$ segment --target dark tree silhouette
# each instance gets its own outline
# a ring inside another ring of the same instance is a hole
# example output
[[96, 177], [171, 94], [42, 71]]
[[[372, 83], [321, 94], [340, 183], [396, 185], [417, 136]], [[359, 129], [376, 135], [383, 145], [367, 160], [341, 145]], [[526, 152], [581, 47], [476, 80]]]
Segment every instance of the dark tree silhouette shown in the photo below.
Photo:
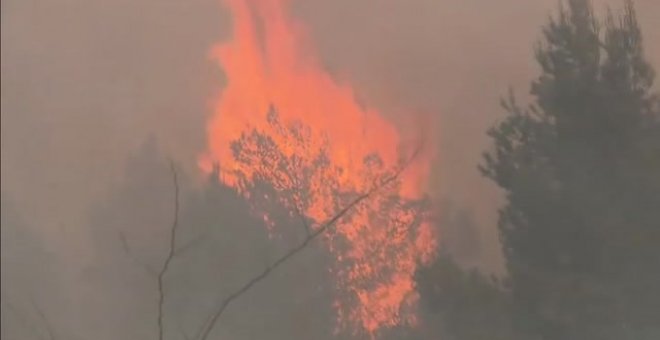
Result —
[[444, 255], [435, 264], [420, 271], [418, 281], [426, 307], [424, 315], [426, 327], [438, 331], [449, 339], [465, 340], [486, 339], [579, 340], [637, 339], [647, 340], [660, 338], [658, 312], [660, 308], [660, 133], [660, 108], [657, 95], [652, 91], [654, 72], [643, 56], [642, 39], [632, 2], [627, 0], [622, 14], [610, 14], [603, 20], [596, 19], [589, 0], [569, 0], [543, 29], [543, 39], [537, 46], [535, 55], [542, 72], [531, 85], [532, 104], [526, 107], [518, 104], [512, 92], [501, 103], [509, 115], [489, 131], [495, 145], [486, 155], [480, 170], [503, 189], [507, 202], [500, 211], [499, 228], [509, 276], [502, 284], [478, 274], [466, 272]]
[[495, 148], [486, 154], [481, 170], [504, 190], [508, 202], [500, 212], [499, 226], [511, 280], [516, 324], [533, 339], [657, 339], [660, 335], [658, 312], [660, 308], [660, 173], [660, 127], [657, 97], [652, 92], [654, 72], [643, 56], [642, 40], [632, 2], [626, 2], [624, 12], [616, 16], [610, 13], [603, 22], [594, 17], [588, 0], [571, 0], [543, 30], [544, 40], [537, 46], [536, 55], [542, 73], [532, 84], [531, 92], [535, 102], [527, 108], [520, 106], [512, 94], [501, 103], [510, 115], [489, 132]]

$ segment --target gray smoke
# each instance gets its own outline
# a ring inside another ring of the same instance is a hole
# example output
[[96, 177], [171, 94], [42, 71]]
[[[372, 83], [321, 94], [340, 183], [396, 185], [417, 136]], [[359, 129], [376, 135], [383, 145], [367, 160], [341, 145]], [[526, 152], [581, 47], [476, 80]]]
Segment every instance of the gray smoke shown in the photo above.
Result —
[[[125, 180], [126, 163], [152, 135], [162, 153], [174, 158], [189, 177], [190, 189], [200, 181], [195, 158], [205, 148], [205, 122], [211, 112], [210, 103], [223, 84], [222, 71], [207, 57], [211, 45], [228, 37], [230, 18], [218, 0], [112, 0], [6, 0], [2, 2], [1, 126], [3, 319], [5, 325], [5, 308], [15, 309], [27, 323], [40, 323], [31, 299], [35, 300], [54, 323], [83, 339], [113, 339], [114, 329], [104, 322], [108, 316], [88, 297], [99, 293], [105, 304], [124, 293], [90, 287], [89, 277], [101, 243], [113, 241], [98, 237], [97, 225], [92, 225], [94, 212]], [[495, 225], [499, 192], [479, 175], [475, 167], [488, 143], [484, 131], [502, 115], [497, 99], [512, 85], [523, 97], [536, 70], [532, 46], [539, 36], [539, 28], [556, 7], [557, 0], [428, 0], [334, 1], [308, 0], [294, 2], [293, 13], [308, 26], [323, 63], [341, 81], [350, 81], [358, 90], [361, 100], [382, 110], [395, 121], [409, 112], [427, 114], [435, 124], [438, 151], [431, 190], [438, 199], [437, 208], [455, 207], [476, 231], [447, 237], [460, 240], [460, 247], [480, 247], [476, 250], [464, 251], [470, 263], [492, 271], [501, 271], [502, 266]], [[640, 19], [646, 40], [646, 53], [653, 64], [660, 67], [660, 26], [655, 21], [660, 13], [659, 0], [636, 0]], [[150, 215], [171, 216], [169, 200], [150, 208]], [[30, 340], [29, 329], [13, 335]], [[54, 296], [44, 293], [54, 287], [61, 294]], [[111, 313], [120, 314], [124, 306], [114, 306]], [[597, 7], [603, 11], [606, 0], [600, 0]], [[155, 192], [142, 192], [147, 199]], [[170, 188], [158, 189], [167, 194]], [[46, 329], [36, 330], [43, 336]]]

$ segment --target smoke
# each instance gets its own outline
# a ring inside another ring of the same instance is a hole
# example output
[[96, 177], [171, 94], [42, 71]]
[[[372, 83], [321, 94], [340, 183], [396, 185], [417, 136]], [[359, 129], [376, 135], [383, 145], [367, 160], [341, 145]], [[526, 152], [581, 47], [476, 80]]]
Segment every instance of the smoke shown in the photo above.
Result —
[[[502, 261], [495, 224], [499, 192], [478, 173], [475, 165], [481, 161], [481, 153], [490, 145], [485, 132], [504, 112], [498, 108], [499, 98], [511, 86], [522, 99], [528, 94], [529, 82], [537, 74], [533, 45], [541, 36], [540, 27], [557, 8], [557, 0], [526, 1], [522, 0], [485, 1], [444, 0], [440, 1], [426, 0], [405, 1], [387, 0], [378, 2], [341, 0], [335, 1], [299, 1], [297, 10], [310, 26], [321, 55], [330, 69], [340, 77], [350, 78], [370, 104], [394, 116], [414, 110], [431, 116], [435, 122], [439, 150], [435, 170], [435, 182], [432, 189], [441, 203], [447, 198], [455, 205], [473, 210], [483, 240], [482, 269], [502, 271]], [[653, 22], [660, 11], [660, 3], [653, 0], [636, 0], [636, 4], [645, 39], [646, 53], [653, 65], [660, 65], [660, 26]], [[606, 13], [606, 6], [618, 11], [622, 5], [622, 1], [598, 0], [593, 3], [599, 16]]]
[[2, 22], [2, 156], [3, 186], [22, 207], [26, 214], [41, 224], [80, 216], [91, 199], [99, 196], [120, 174], [125, 157], [149, 135], [154, 134], [166, 150], [181, 161], [194, 167], [195, 153], [203, 146], [204, 138], [203, 128], [214, 87], [219, 86], [221, 76], [206, 58], [210, 44], [222, 38], [228, 20], [214, 0], [186, 2], [170, 1], [11, 1], [3, 1]]
[[[223, 76], [209, 59], [209, 47], [228, 36], [231, 19], [218, 0], [119, 0], [109, 1], [69, 0], [2, 0], [1, 39], [2, 122], [1, 133], [2, 206], [11, 201], [22, 224], [52, 258], [61, 261], [59, 279], [73, 297], [78, 287], [77, 274], [96, 246], [87, 223], [92, 205], [103, 199], [122, 178], [126, 160], [148, 136], [154, 135], [164, 152], [180, 162], [191, 176], [195, 176], [197, 158], [205, 144], [205, 123], [211, 111], [210, 101], [223, 83]], [[481, 266], [490, 270], [502, 270], [495, 226], [498, 192], [477, 173], [475, 166], [488, 142], [483, 132], [503, 114], [496, 103], [510, 84], [523, 97], [536, 70], [531, 46], [539, 36], [539, 28], [556, 6], [557, 0], [417, 0], [403, 1], [307, 0], [294, 2], [295, 15], [307, 24], [325, 67], [339, 79], [350, 80], [366, 105], [376, 107], [397, 122], [404, 113], [413, 112], [430, 116], [437, 130], [438, 157], [435, 164], [433, 193], [473, 212], [479, 233]], [[639, 16], [646, 41], [647, 55], [655, 66], [660, 67], [660, 25], [654, 22], [660, 12], [658, 0], [636, 0]], [[617, 8], [621, 2], [599, 0], [596, 7], [602, 13], [606, 2]], [[3, 243], [6, 228], [3, 212]]]

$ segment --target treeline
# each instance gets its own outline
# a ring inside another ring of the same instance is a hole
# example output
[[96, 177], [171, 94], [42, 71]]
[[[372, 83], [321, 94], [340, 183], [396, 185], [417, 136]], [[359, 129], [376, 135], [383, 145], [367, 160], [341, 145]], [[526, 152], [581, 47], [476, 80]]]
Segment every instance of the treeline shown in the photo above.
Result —
[[[643, 53], [643, 41], [632, 2], [626, 2], [624, 11], [597, 19], [588, 0], [570, 0], [542, 29], [542, 39], [536, 46], [536, 58], [541, 72], [531, 85], [531, 104], [521, 105], [512, 92], [501, 101], [507, 116], [489, 131], [493, 145], [485, 154], [479, 170], [501, 188], [507, 201], [500, 210], [498, 228], [508, 270], [503, 277], [490, 276], [462, 264], [454, 257], [458, 251], [474, 265], [476, 252], [469, 249], [476, 237], [471, 229], [456, 237], [455, 244], [442, 247], [435, 262], [418, 270], [416, 278], [420, 299], [419, 326], [392, 330], [378, 336], [384, 339], [508, 340], [660, 340], [660, 102], [653, 88], [654, 73]], [[269, 235], [263, 221], [245, 199], [218, 181], [217, 171], [198, 184], [177, 170], [179, 195], [175, 196], [169, 162], [151, 139], [128, 160], [124, 176], [103, 201], [95, 202], [87, 218], [93, 250], [78, 280], [77, 299], [85, 304], [68, 313], [79, 316], [76, 327], [59, 324], [55, 316], [65, 308], [60, 300], [44, 301], [41, 295], [58, 294], [42, 287], [58, 274], [45, 269], [39, 278], [23, 278], [19, 275], [40, 247], [37, 242], [21, 242], [35, 237], [18, 232], [24, 227], [2, 196], [2, 265], [3, 273], [2, 338], [85, 339], [92, 333], [95, 339], [157, 339], [159, 293], [164, 293], [163, 323], [165, 339], [194, 339], [220, 301], [252, 278], [306, 236], [300, 228], [281, 228], [279, 233]], [[334, 302], [336, 292], [328, 268], [332, 261], [324, 248], [312, 245], [247, 293], [222, 316], [210, 338], [237, 339], [369, 339], [369, 335], [336, 332]], [[34, 297], [37, 303], [7, 300], [6, 293], [28, 281], [40, 283], [38, 287], [21, 287], [43, 292]], [[156, 281], [170, 245], [174, 244], [174, 256], [160, 290]], [[268, 212], [280, 223], [298, 226], [301, 221], [284, 209]], [[470, 218], [461, 212], [445, 221], [461, 228], [473, 228]], [[47, 268], [48, 253], [35, 257]], [[175, 243], [170, 237], [176, 212]], [[37, 307], [49, 303], [43, 314]]]

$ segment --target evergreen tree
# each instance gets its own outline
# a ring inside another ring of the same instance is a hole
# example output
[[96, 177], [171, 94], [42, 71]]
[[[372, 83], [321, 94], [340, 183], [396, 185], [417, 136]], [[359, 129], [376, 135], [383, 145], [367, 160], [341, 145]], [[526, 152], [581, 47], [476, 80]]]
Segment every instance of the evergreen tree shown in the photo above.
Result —
[[499, 228], [511, 278], [515, 323], [533, 339], [656, 339], [660, 337], [660, 143], [660, 123], [657, 97], [652, 92], [654, 72], [643, 56], [642, 39], [632, 3], [626, 2], [625, 11], [617, 16], [609, 14], [605, 20], [596, 20], [588, 0], [571, 0], [543, 30], [544, 40], [537, 46], [536, 57], [542, 71], [530, 89], [535, 102], [527, 108], [521, 107], [511, 95], [502, 102], [509, 116], [490, 131], [495, 148], [486, 154], [481, 170], [504, 190], [508, 202], [500, 212]]
[[423, 339], [433, 339], [439, 337], [448, 340], [509, 340], [518, 339], [511, 323], [511, 304], [510, 293], [504, 284], [494, 277], [488, 277], [476, 270], [466, 270], [460, 267], [449, 253], [442, 251], [437, 259], [429, 266], [419, 270], [416, 279], [418, 283], [418, 289], [422, 297], [423, 321], [421, 335]]

